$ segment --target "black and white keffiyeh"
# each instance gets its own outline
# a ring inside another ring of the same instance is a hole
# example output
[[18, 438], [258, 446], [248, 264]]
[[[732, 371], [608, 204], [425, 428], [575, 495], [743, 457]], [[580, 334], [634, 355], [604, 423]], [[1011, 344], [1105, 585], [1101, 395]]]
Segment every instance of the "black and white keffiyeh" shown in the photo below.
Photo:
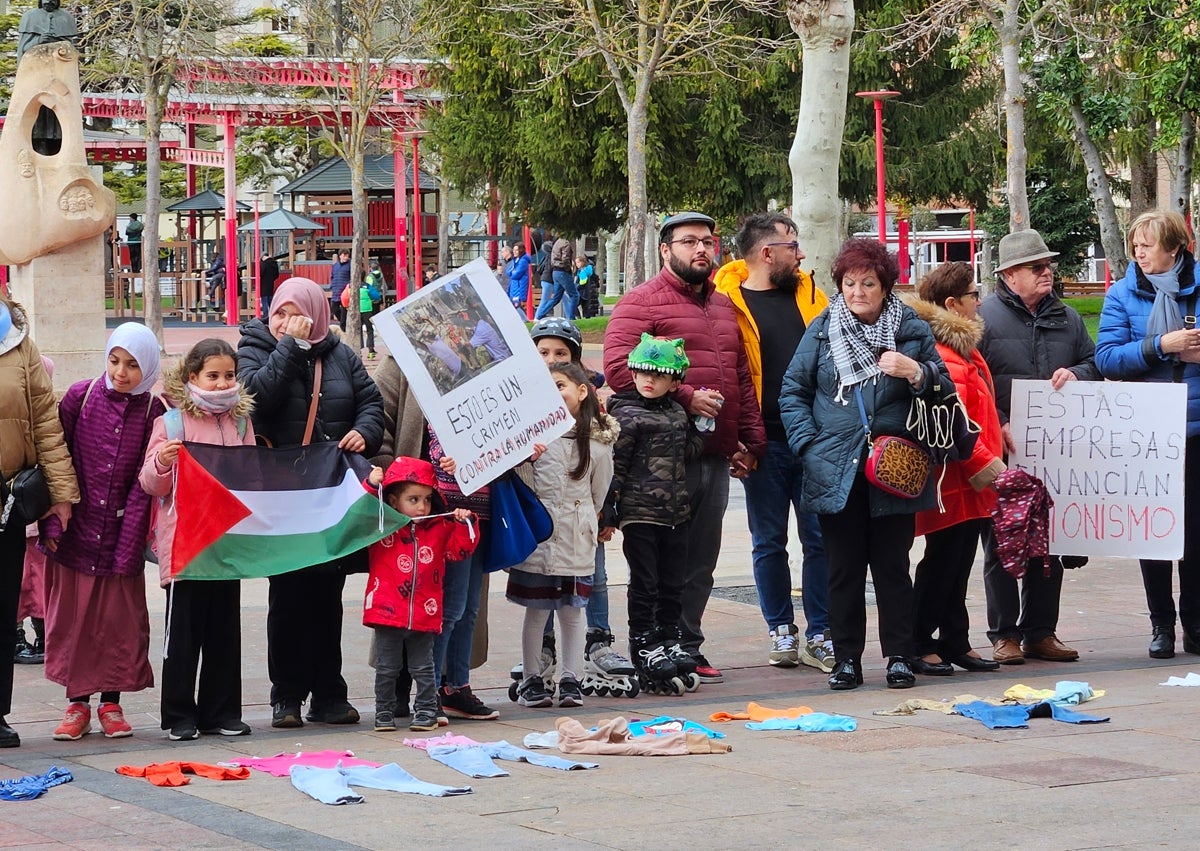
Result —
[[886, 296], [879, 319], [872, 325], [863, 324], [850, 310], [840, 293], [831, 301], [830, 310], [829, 335], [831, 351], [838, 377], [839, 386], [835, 399], [843, 404], [850, 403], [844, 391], [882, 374], [878, 364], [878, 356], [886, 351], [895, 350], [895, 338], [902, 319], [902, 303], [893, 291]]

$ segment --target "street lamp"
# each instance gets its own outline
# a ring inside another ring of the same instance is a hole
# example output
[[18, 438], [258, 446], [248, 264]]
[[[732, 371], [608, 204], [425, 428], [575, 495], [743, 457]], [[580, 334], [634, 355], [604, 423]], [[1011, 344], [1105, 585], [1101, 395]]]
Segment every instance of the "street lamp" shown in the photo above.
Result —
[[253, 271], [255, 302], [253, 314], [264, 320], [268, 317], [260, 316], [262, 308], [261, 293], [261, 260], [260, 219], [260, 197], [266, 191], [261, 188], [249, 191], [254, 197], [254, 238]]
[[856, 96], [874, 101], [875, 115], [876, 156], [877, 172], [877, 195], [878, 237], [880, 242], [886, 245], [887, 241], [886, 228], [886, 204], [883, 135], [883, 100], [899, 96], [899, 92], [889, 90], [857, 92]]

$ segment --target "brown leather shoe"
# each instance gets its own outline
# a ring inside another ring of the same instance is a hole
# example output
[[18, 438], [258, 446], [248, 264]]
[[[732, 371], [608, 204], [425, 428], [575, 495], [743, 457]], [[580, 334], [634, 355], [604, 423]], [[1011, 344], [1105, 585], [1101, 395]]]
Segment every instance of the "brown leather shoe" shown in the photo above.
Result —
[[994, 643], [993, 652], [994, 661], [1003, 665], [1009, 665], [1024, 664], [1025, 658], [1018, 640], [1013, 638], [1000, 638]]
[[1022, 649], [1027, 657], [1044, 660], [1064, 662], [1078, 660], [1079, 652], [1062, 643], [1055, 635], [1051, 634], [1036, 643], [1023, 645]]

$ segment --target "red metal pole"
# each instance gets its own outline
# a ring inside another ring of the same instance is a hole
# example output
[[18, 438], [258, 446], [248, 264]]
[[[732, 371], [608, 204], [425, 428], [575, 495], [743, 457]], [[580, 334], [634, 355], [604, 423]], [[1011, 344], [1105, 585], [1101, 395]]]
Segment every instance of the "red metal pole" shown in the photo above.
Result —
[[877, 224], [879, 241], [886, 246], [887, 240], [886, 203], [884, 160], [883, 133], [883, 98], [874, 99], [875, 119], [877, 179]]
[[498, 263], [498, 242], [495, 238], [499, 233], [499, 202], [497, 189], [494, 184], [489, 186], [488, 191], [489, 205], [487, 213], [487, 235], [493, 238], [488, 240], [487, 247], [487, 261], [491, 267]]
[[[527, 316], [528, 320], [533, 321], [535, 314], [535, 308], [533, 296], [533, 282], [534, 270], [532, 261], [529, 267], [526, 304]], [[528, 224], [525, 223], [523, 233], [524, 237], [525, 257], [532, 257], [531, 233]]]
[[253, 306], [252, 314], [266, 320], [267, 316], [260, 316], [261, 304], [261, 256], [262, 252], [260, 230], [260, 193], [256, 192], [254, 196], [254, 248], [253, 267], [255, 302]]
[[405, 155], [402, 147], [403, 141], [400, 133], [396, 132], [393, 139], [394, 203], [396, 286], [396, 297], [398, 301], [409, 295], [407, 233], [407, 194], [405, 168]]
[[909, 257], [909, 235], [910, 227], [909, 220], [901, 217], [898, 221], [898, 255], [900, 275], [899, 281], [900, 285], [907, 285], [911, 278], [911, 267]]
[[413, 238], [414, 260], [414, 280], [419, 288], [423, 282], [422, 263], [421, 224], [422, 204], [419, 164], [419, 138], [414, 135], [412, 140], [413, 146]]
[[235, 125], [232, 116], [225, 119], [224, 136], [225, 230], [225, 258], [226, 266], [225, 285], [226, 319], [227, 325], [235, 327], [239, 324], [240, 318], [238, 300], [238, 268], [236, 194]]
[[976, 261], [975, 257], [976, 251], [975, 228], [975, 211], [972, 205], [969, 214], [970, 248], [970, 261], [975, 279], [978, 279]]

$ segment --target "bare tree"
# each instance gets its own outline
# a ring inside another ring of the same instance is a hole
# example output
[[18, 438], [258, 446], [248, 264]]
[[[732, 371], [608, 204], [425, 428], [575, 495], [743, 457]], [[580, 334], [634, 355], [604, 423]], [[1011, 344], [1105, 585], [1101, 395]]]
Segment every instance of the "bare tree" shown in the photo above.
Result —
[[[342, 0], [333, 4], [325, 0], [300, 0], [299, 9], [311, 55], [334, 65], [337, 71], [316, 91], [314, 114], [322, 117], [323, 134], [334, 150], [347, 164], [350, 173], [353, 225], [351, 260], [351, 296], [346, 314], [348, 343], [361, 350], [362, 334], [358, 289], [364, 278], [368, 232], [368, 207], [364, 175], [364, 155], [380, 132], [390, 139], [390, 126], [377, 109], [385, 100], [387, 79], [394, 74], [397, 65], [411, 58], [416, 51], [415, 18], [421, 7], [420, 0]], [[404, 259], [397, 258], [398, 273]]]
[[[1006, 122], [1006, 157], [1007, 191], [1010, 213], [1010, 232], [1030, 228], [1027, 183], [1026, 112], [1027, 100], [1021, 65], [1022, 48], [1043, 20], [1055, 12], [1057, 0], [934, 0], [928, 6], [895, 29], [895, 48], [931, 45], [949, 33], [957, 33], [984, 25], [993, 37], [992, 45], [999, 54], [1004, 79], [1003, 106]], [[976, 38], [971, 44], [971, 49], [980, 50], [988, 47], [988, 40]]]
[[803, 69], [797, 129], [788, 157], [793, 178], [792, 217], [797, 224], [799, 240], [815, 270], [819, 285], [831, 289], [830, 270], [841, 240], [840, 222], [842, 207], [838, 194], [840, 161], [846, 109], [851, 39], [855, 22], [853, 0], [788, 0], [787, 11], [790, 24], [801, 40]]
[[628, 196], [625, 254], [626, 287], [638, 284], [648, 276], [645, 252], [648, 206], [646, 149], [652, 91], [656, 83], [672, 77], [722, 73], [745, 67], [772, 45], [767, 39], [748, 34], [751, 28], [743, 25], [748, 15], [777, 16], [780, 8], [771, 0], [632, 0], [626, 3], [602, 3], [595, 0], [568, 0], [550, 6], [539, 0], [493, 0], [491, 10], [512, 16], [516, 24], [511, 32], [513, 43], [538, 56], [547, 82], [580, 63], [600, 58], [606, 74], [601, 90], [614, 89], [626, 114], [626, 148]]
[[108, 91], [142, 92], [145, 100], [146, 202], [142, 248], [144, 260], [142, 268], [145, 320], [163, 347], [161, 292], [158, 264], [159, 220], [161, 209], [161, 145], [163, 118], [180, 63], [188, 57], [210, 50], [214, 33], [227, 21], [220, 0], [190, 0], [184, 4], [175, 0], [94, 0], [88, 7], [81, 31], [85, 33], [81, 46], [89, 61], [81, 70], [85, 85]]

